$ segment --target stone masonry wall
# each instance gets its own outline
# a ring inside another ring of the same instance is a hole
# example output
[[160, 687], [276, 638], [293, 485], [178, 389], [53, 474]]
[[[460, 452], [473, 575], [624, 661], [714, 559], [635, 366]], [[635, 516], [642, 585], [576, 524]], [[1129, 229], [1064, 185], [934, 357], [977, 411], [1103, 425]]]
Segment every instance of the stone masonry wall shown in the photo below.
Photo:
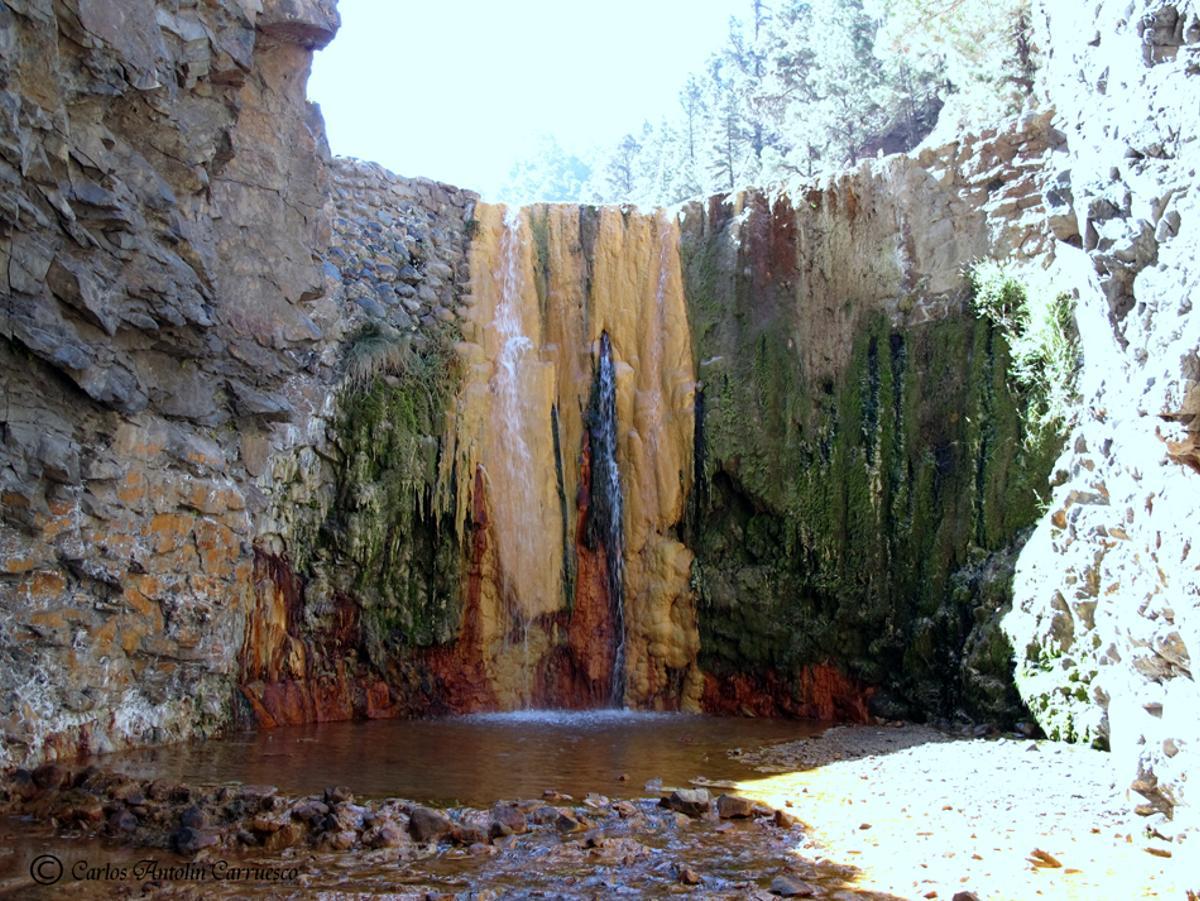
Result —
[[[468, 229], [477, 195], [423, 179], [403, 179], [374, 164], [335, 158], [330, 167], [329, 211], [332, 230], [324, 265], [330, 307], [337, 311], [339, 344], [318, 417], [310, 418], [304, 427], [278, 427], [270, 442], [264, 442], [252, 473], [267, 505], [257, 525], [255, 596], [241, 647], [235, 647], [239, 692], [257, 722], [269, 725], [419, 712], [381, 679], [390, 664], [421, 670], [429, 661], [395, 659], [385, 654], [371, 616], [374, 585], [398, 574], [399, 562], [375, 567], [372, 543], [403, 528], [408, 519], [382, 500], [395, 473], [380, 455], [388, 436], [376, 431], [361, 436], [353, 414], [372, 400], [367, 390], [378, 377], [396, 382], [363, 348], [381, 347], [407, 354], [435, 356], [444, 341], [436, 335], [457, 333], [456, 311], [466, 299]], [[428, 422], [417, 443], [437, 454], [445, 422]], [[395, 435], [402, 427], [387, 409], [376, 412], [374, 425]], [[412, 485], [394, 491], [413, 502]], [[373, 473], [369, 479], [356, 475], [365, 466]], [[396, 535], [394, 540], [404, 545], [412, 535]]]

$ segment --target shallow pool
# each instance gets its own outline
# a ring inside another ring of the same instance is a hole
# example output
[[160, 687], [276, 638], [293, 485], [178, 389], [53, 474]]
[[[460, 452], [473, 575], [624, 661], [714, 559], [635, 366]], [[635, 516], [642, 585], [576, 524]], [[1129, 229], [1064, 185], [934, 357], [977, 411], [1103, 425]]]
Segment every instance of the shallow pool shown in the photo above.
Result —
[[692, 780], [726, 781], [753, 776], [754, 771], [737, 761], [736, 751], [813, 734], [822, 727], [808, 722], [609, 710], [579, 712], [531, 711], [472, 715], [440, 719], [329, 723], [240, 734], [224, 738], [97, 757], [97, 765], [135, 775], [189, 782], [273, 784], [285, 793], [312, 794], [332, 785], [345, 785], [364, 797], [400, 797], [443, 805], [486, 806], [499, 799], [538, 797], [548, 789], [581, 798], [591, 791], [618, 798], [645, 796], [644, 784], [658, 778], [667, 786], [685, 786]]

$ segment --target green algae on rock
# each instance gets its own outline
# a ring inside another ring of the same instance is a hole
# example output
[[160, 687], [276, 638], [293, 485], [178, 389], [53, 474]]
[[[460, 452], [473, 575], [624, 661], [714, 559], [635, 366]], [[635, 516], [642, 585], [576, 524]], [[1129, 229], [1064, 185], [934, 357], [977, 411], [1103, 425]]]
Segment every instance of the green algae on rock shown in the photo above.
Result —
[[396, 645], [425, 646], [453, 641], [459, 628], [462, 549], [451, 513], [438, 507], [438, 472], [446, 410], [458, 382], [448, 336], [434, 336], [429, 349], [417, 352], [405, 338], [368, 329], [351, 343], [346, 354], [355, 376], [343, 394], [335, 433], [342, 460], [336, 471], [336, 495], [318, 540], [328, 547], [330, 572], [349, 575], [345, 590], [352, 591], [363, 610], [369, 648], [379, 663], [387, 659], [381, 648]]
[[[686, 292], [703, 392], [697, 427], [697, 483], [687, 530], [697, 556], [694, 581], [700, 593], [703, 668], [718, 677], [791, 672], [832, 660], [864, 685], [881, 687], [875, 708], [890, 715], [949, 716], [958, 713], [1012, 724], [1024, 712], [1011, 686], [1012, 655], [994, 620], [1009, 601], [1010, 565], [986, 565], [994, 555], [1009, 556], [1037, 516], [1057, 442], [1054, 438], [1027, 440], [1021, 400], [1007, 385], [1007, 346], [996, 330], [966, 313], [964, 286], [944, 297], [957, 308], [946, 317], [912, 324], [914, 303], [890, 313], [870, 295], [888, 287], [886, 278], [856, 293], [830, 293], [804, 267], [806, 251], [798, 234], [831, 226], [817, 203], [799, 207], [754, 197], [738, 198], [743, 214], [710, 206], [685, 230]], [[851, 224], [842, 254], [863, 252], [874, 227]], [[877, 265], [840, 256], [825, 264], [870, 270]], [[844, 221], [855, 190], [844, 187], [840, 199]], [[836, 338], [832, 355], [821, 343]]]

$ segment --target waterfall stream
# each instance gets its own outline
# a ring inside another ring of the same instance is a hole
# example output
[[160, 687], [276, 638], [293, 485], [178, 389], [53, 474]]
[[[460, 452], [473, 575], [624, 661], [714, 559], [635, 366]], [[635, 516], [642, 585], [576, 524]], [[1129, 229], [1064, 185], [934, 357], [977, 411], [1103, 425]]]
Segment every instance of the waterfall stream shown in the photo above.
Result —
[[615, 648], [610, 696], [611, 702], [616, 706], [623, 706], [625, 686], [624, 559], [623, 498], [617, 459], [616, 379], [610, 337], [605, 331], [600, 338], [600, 355], [596, 389], [597, 395], [589, 427], [593, 459], [592, 490], [595, 506], [594, 515], [598, 518], [597, 529], [606, 550], [608, 595], [613, 615]]
[[[475, 474], [479, 489], [457, 482], [455, 502], [462, 521], [484, 525], [470, 536], [461, 653], [480, 688], [463, 689], [464, 706], [504, 709], [698, 705], [702, 686], [694, 666], [699, 641], [690, 586], [691, 555], [672, 532], [683, 516], [692, 458], [692, 366], [678, 255], [679, 227], [667, 213], [628, 217], [608, 210], [593, 221], [575, 209], [553, 206], [520, 208], [480, 204], [471, 249], [471, 286], [458, 353], [463, 376], [454, 409], [453, 468]], [[586, 255], [580, 253], [581, 235], [590, 243]], [[471, 503], [484, 504], [473, 521]]]
[[495, 498], [501, 526], [498, 543], [509, 610], [515, 619], [522, 645], [524, 684], [522, 705], [529, 706], [532, 694], [532, 663], [529, 650], [529, 621], [520, 595], [527, 585], [526, 575], [542, 564], [529, 524], [534, 518], [525, 514], [529, 505], [538, 503], [534, 485], [533, 458], [525, 435], [539, 423], [529, 421], [532, 417], [527, 404], [526, 368], [535, 345], [523, 329], [521, 311], [524, 287], [522, 264], [521, 208], [512, 206], [505, 211], [500, 251], [500, 270], [495, 274], [501, 289], [493, 324], [500, 342], [493, 382], [496, 404], [493, 411], [493, 425], [503, 452], [501, 456], [505, 476], [501, 483], [511, 496]]

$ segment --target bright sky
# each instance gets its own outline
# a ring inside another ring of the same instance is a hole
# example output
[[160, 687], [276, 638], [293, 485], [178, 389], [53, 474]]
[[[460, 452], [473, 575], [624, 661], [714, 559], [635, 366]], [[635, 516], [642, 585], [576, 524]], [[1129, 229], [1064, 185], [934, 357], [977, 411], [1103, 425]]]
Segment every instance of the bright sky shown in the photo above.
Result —
[[725, 40], [730, 15], [744, 13], [749, 0], [339, 0], [343, 26], [331, 45], [317, 55], [307, 93], [321, 105], [333, 153], [374, 160], [404, 176], [425, 176], [476, 190], [492, 191], [516, 161], [530, 154], [538, 133], [553, 134], [565, 148], [579, 149], [616, 139], [674, 108], [683, 79]]

